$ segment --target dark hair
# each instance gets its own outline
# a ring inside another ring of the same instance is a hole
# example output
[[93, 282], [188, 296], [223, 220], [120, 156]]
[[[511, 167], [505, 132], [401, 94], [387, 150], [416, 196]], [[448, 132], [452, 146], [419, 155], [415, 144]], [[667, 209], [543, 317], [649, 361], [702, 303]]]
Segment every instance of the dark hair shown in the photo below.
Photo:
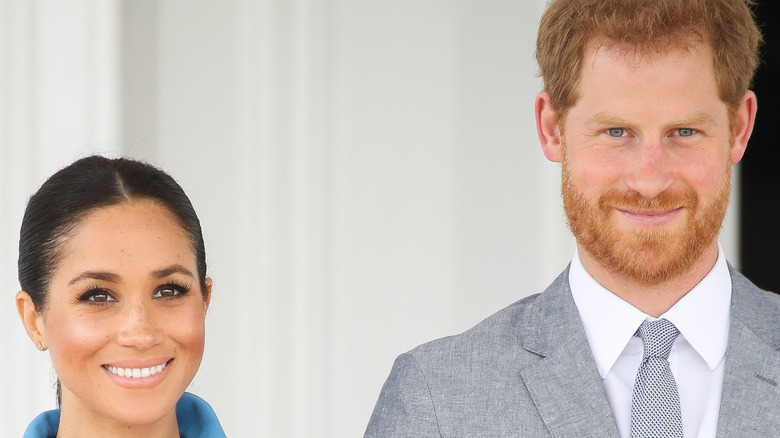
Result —
[[172, 177], [163, 171], [149, 164], [125, 158], [110, 159], [102, 156], [90, 156], [79, 160], [53, 174], [29, 200], [21, 225], [19, 246], [18, 273], [21, 289], [29, 294], [37, 311], [43, 311], [47, 303], [47, 291], [51, 277], [61, 256], [62, 243], [87, 213], [99, 208], [119, 204], [136, 199], [147, 199], [158, 203], [169, 210], [177, 219], [191, 241], [196, 260], [197, 272], [202, 292], [206, 293], [206, 270], [205, 249], [199, 220], [188, 197]]

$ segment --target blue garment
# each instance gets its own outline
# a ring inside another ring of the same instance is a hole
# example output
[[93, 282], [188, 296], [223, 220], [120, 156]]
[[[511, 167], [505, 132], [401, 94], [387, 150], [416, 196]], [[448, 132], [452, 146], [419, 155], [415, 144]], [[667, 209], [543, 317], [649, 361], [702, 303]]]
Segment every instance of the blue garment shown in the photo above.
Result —
[[[226, 438], [216, 415], [210, 405], [204, 400], [193, 394], [185, 392], [176, 404], [176, 413], [179, 432], [181, 438]], [[42, 412], [30, 423], [25, 432], [23, 438], [56, 438], [60, 419], [60, 409]]]

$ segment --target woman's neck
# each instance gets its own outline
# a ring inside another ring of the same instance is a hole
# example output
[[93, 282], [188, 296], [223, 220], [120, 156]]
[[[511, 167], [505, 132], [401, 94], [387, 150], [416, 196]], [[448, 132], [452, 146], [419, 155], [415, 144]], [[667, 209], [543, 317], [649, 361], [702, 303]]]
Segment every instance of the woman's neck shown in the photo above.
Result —
[[134, 425], [125, 424], [94, 411], [63, 403], [58, 431], [57, 438], [73, 438], [99, 436], [122, 438], [135, 438], [139, 437], [150, 438], [179, 438], [176, 414], [174, 409], [152, 424]]

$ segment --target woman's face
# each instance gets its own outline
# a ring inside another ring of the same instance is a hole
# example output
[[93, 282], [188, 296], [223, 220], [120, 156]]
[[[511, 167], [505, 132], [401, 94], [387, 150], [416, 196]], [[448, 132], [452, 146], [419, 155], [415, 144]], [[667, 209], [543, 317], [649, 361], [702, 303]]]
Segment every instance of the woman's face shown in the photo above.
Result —
[[176, 402], [194, 377], [201, 361], [204, 345], [204, 323], [210, 291], [202, 291], [197, 276], [196, 260], [189, 238], [168, 210], [149, 200], [133, 200], [126, 203], [99, 209], [88, 214], [62, 246], [61, 255], [50, 282], [47, 305], [38, 319], [44, 343], [49, 347], [54, 367], [62, 385], [62, 411], [84, 418], [90, 416], [128, 426], [149, 425], [172, 417]]

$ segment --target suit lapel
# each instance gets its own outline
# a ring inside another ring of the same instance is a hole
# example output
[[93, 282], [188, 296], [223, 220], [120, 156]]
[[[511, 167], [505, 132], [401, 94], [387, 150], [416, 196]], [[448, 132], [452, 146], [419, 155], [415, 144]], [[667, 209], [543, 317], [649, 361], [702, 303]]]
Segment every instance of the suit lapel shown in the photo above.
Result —
[[537, 408], [551, 435], [556, 437], [587, 436], [596, 436], [605, 437], [618, 435], [613, 415], [602, 383], [587, 343], [578, 345], [575, 341], [570, 340], [549, 355], [521, 372], [523, 380]]
[[528, 324], [520, 329], [526, 332], [520, 338], [527, 340], [523, 347], [527, 350], [538, 355], [540, 359], [521, 370], [521, 377], [551, 436], [619, 436], [603, 384], [600, 377], [569, 289], [567, 269], [536, 301], [529, 309]]
[[757, 336], [741, 321], [733, 321], [726, 359], [718, 432], [718, 436], [735, 437], [780, 436], [780, 416], [777, 411], [780, 406], [780, 357], [775, 349]]
[[733, 288], [732, 293], [732, 313], [728, 347], [726, 358], [722, 396], [717, 436], [733, 437], [780, 436], [780, 367], [780, 352], [778, 352], [780, 329], [778, 318], [780, 307], [776, 296], [761, 291], [736, 271], [732, 271]]

